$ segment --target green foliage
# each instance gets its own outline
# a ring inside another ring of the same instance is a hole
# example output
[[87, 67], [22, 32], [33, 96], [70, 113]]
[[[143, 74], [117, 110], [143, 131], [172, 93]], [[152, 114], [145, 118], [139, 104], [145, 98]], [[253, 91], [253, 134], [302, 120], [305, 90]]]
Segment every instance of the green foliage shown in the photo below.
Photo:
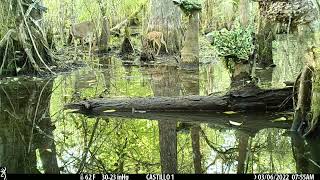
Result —
[[[56, 48], [63, 48], [64, 42], [68, 38], [69, 32], [69, 28], [73, 20], [76, 24], [85, 21], [90, 21], [94, 22], [95, 26], [95, 30], [99, 35], [102, 25], [101, 20], [104, 13], [107, 17], [109, 22], [110, 29], [116, 25], [124, 20], [144, 4], [146, 3], [146, 0], [137, 0], [133, 1], [123, 0], [112, 0], [108, 1], [98, 0], [76, 0], [78, 1], [71, 0], [57, 1], [47, 0], [43, 1], [45, 7], [48, 7], [48, 10], [44, 18], [45, 22], [51, 26], [54, 34], [56, 34], [55, 43], [59, 46]], [[101, 12], [103, 8], [105, 12]], [[1, 21], [1, 15], [0, 18]]]
[[0, 20], [1, 24], [0, 29], [0, 40], [2, 39], [5, 34], [6, 34], [9, 29], [15, 27], [15, 23], [14, 12], [15, 5], [10, 3], [13, 3], [7, 0], [5, 0], [0, 2]]
[[177, 4], [186, 15], [190, 15], [192, 12], [197, 11], [201, 11], [202, 7], [201, 8], [201, 4], [196, 1], [192, 0], [186, 1], [188, 0], [173, 0], [173, 2], [176, 6]]
[[245, 29], [241, 28], [236, 28], [235, 30], [229, 31], [227, 29], [223, 29], [219, 31], [214, 31], [208, 34], [212, 39], [212, 45], [214, 45], [218, 50], [218, 52], [220, 56], [236, 58], [240, 60], [248, 60], [249, 56], [252, 54], [254, 46], [253, 45], [252, 32], [249, 28]]

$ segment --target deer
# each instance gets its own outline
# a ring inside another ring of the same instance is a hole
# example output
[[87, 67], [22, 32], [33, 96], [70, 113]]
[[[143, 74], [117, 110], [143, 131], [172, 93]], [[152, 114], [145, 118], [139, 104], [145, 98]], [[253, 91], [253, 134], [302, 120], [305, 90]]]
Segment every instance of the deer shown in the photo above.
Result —
[[166, 47], [166, 42], [164, 40], [163, 33], [161, 32], [156, 31], [153, 31], [149, 32], [146, 36], [146, 38], [148, 43], [152, 43], [152, 47], [154, 52], [156, 48], [155, 44], [156, 45], [158, 46], [157, 53], [156, 55], [158, 55], [162, 46], [162, 43], [165, 47], [165, 49], [168, 54], [167, 45]]
[[95, 27], [93, 23], [89, 21], [85, 21], [78, 24], [71, 25], [70, 29], [70, 33], [69, 42], [74, 42], [76, 45], [76, 39], [80, 39], [82, 46], [84, 46], [85, 40], [88, 40], [90, 47], [95, 47], [95, 41], [93, 35], [94, 37], [94, 31]]

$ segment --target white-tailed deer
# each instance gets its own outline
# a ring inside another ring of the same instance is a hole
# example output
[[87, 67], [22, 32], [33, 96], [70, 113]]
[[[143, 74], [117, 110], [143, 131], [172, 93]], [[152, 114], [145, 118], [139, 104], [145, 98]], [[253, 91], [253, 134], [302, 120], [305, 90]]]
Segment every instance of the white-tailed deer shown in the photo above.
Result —
[[69, 42], [73, 42], [76, 43], [76, 39], [80, 39], [82, 46], [84, 46], [86, 40], [88, 42], [90, 46], [94, 48], [95, 46], [94, 31], [95, 27], [93, 23], [89, 21], [86, 21], [78, 24], [71, 25], [70, 32], [70, 34], [71, 38], [69, 38]]
[[152, 47], [154, 52], [156, 48], [155, 44], [156, 45], [158, 46], [157, 53], [156, 55], [158, 55], [160, 51], [162, 44], [165, 46], [165, 49], [168, 54], [167, 45], [166, 47], [166, 42], [164, 41], [163, 34], [164, 33], [156, 31], [152, 31], [148, 33], [146, 37], [148, 42], [152, 43]]

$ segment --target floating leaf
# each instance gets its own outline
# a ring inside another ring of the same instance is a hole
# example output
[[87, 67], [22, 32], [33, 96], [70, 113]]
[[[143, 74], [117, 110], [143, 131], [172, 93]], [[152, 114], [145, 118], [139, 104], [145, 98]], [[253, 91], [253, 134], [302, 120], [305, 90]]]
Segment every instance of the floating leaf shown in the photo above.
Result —
[[288, 119], [284, 117], [282, 117], [278, 118], [271, 121], [273, 122], [286, 121]]
[[78, 109], [68, 109], [64, 111], [66, 112], [69, 113], [67, 112], [71, 113], [78, 112], [80, 110]]
[[230, 115], [233, 114], [237, 114], [237, 112], [231, 111], [227, 111], [222, 113]]
[[229, 121], [230, 124], [236, 126], [240, 126], [244, 123], [233, 122], [235, 121]]
[[135, 113], [146, 113], [148, 111], [135, 110]]
[[115, 112], [117, 111], [113, 109], [108, 110], [102, 111], [108, 113]]
[[49, 152], [53, 152], [52, 151], [51, 149], [45, 149], [45, 151]]

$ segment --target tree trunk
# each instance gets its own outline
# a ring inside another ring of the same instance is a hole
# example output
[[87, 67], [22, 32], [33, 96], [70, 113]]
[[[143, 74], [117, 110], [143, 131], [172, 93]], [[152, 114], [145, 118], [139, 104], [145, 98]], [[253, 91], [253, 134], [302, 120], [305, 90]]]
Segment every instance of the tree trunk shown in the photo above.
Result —
[[307, 144], [310, 150], [310, 159], [308, 159], [310, 165], [308, 166], [310, 167], [306, 173], [312, 173], [319, 174], [320, 172], [320, 167], [319, 169], [320, 163], [320, 155], [319, 153], [320, 149], [319, 136], [313, 139], [309, 139], [307, 140]]
[[238, 138], [239, 142], [238, 148], [239, 150], [238, 157], [237, 174], [244, 174], [245, 172], [245, 167], [248, 154], [248, 147], [249, 135], [239, 132]]
[[[169, 52], [169, 54], [175, 54], [180, 53], [181, 47], [181, 38], [182, 40], [181, 31], [181, 24], [180, 15], [181, 13], [179, 8], [174, 5], [172, 0], [151, 0], [151, 14], [148, 25], [148, 29], [147, 32], [155, 31], [159, 31], [163, 33], [164, 35], [164, 39], [167, 45], [167, 48]], [[164, 47], [162, 45], [162, 49], [161, 52], [166, 52]]]
[[312, 80], [311, 82], [312, 76], [313, 68], [309, 66], [305, 66], [302, 72], [301, 76], [299, 80], [300, 84], [298, 84], [299, 88], [297, 103], [297, 107], [295, 109], [294, 120], [291, 129], [291, 131], [300, 132], [298, 133], [304, 134], [309, 124], [308, 123], [307, 114], [310, 110], [311, 106], [312, 84]]
[[158, 122], [159, 132], [160, 155], [161, 161], [161, 172], [164, 173], [177, 173], [177, 140], [176, 125], [176, 121], [169, 121], [163, 120], [165, 121], [160, 121]]
[[[183, 95], [199, 95], [200, 91], [199, 90], [200, 85], [199, 80], [199, 67], [196, 63], [192, 63], [190, 68], [189, 69], [181, 68], [179, 69], [180, 79], [182, 86]], [[199, 123], [188, 123], [180, 122], [180, 126], [190, 127], [191, 129], [191, 135], [193, 158], [194, 170], [196, 174], [202, 174], [203, 172], [202, 168], [201, 161], [202, 158], [200, 148], [201, 150], [200, 143], [200, 131], [201, 127], [200, 127]], [[187, 115], [187, 120], [191, 120]], [[186, 77], [183, 76], [185, 75]]]
[[292, 149], [295, 161], [296, 161], [296, 172], [299, 173], [313, 173], [318, 174], [320, 171], [319, 164], [320, 166], [320, 162], [319, 149], [320, 151], [319, 137], [317, 137], [313, 139], [306, 139], [297, 134], [292, 134], [291, 137], [292, 145]]
[[182, 63], [199, 63], [199, 13], [198, 11], [194, 11], [193, 13], [189, 15], [189, 21], [185, 35], [185, 40], [183, 44], [183, 47], [181, 51], [181, 57]]
[[[160, 154], [161, 162], [161, 173], [178, 173], [177, 166], [177, 131], [176, 133], [177, 126], [177, 122], [169, 120], [158, 121], [159, 133]], [[179, 95], [180, 88], [178, 81], [177, 70], [174, 69], [177, 67], [163, 66], [159, 66], [151, 69], [152, 89], [155, 96], [175, 96]], [[175, 86], [177, 88], [171, 88]]]
[[[107, 52], [108, 50], [108, 45], [110, 34], [110, 29], [108, 20], [106, 15], [106, 11], [107, 1], [105, 1], [99, 0], [99, 6], [101, 13], [102, 17], [101, 19], [102, 25], [101, 30], [101, 34], [98, 41], [99, 51], [100, 52]], [[97, 39], [99, 38], [97, 37], [96, 37]]]
[[180, 67], [182, 66], [183, 68], [179, 68], [178, 73], [179, 71], [179, 77], [181, 84], [182, 95], [184, 96], [189, 95], [199, 95], [200, 91], [199, 92], [200, 84], [199, 79], [200, 79], [199, 65], [197, 64], [188, 64], [188, 66], [184, 66], [183, 62], [181, 65], [180, 63]]
[[46, 134], [39, 137], [39, 150], [40, 156], [44, 171], [44, 173], [49, 174], [59, 174], [60, 172], [58, 165], [56, 149], [56, 146], [54, 141], [55, 140], [48, 137], [54, 137], [53, 131], [54, 129], [52, 124], [51, 121], [50, 115], [47, 115], [47, 117], [42, 119], [39, 124], [40, 129]]
[[296, 164], [296, 172], [299, 173], [310, 173], [309, 170], [309, 163], [308, 158], [306, 152], [307, 152], [307, 148], [304, 140], [300, 135], [294, 134], [292, 135], [291, 136], [291, 140], [293, 156], [295, 160]]
[[267, 13], [266, 12], [271, 3], [269, 2], [259, 2], [259, 6], [260, 12], [259, 21], [258, 32], [256, 36], [257, 56], [258, 65], [262, 67], [266, 67], [272, 64], [273, 64], [272, 41], [273, 43], [274, 38], [275, 22], [273, 22], [267, 17]]
[[233, 59], [230, 61], [234, 61], [234, 63], [235, 65], [233, 69], [229, 69], [230, 72], [231, 70], [231, 83], [230, 87], [233, 89], [237, 89], [248, 85], [248, 83], [251, 83], [252, 78], [251, 76], [252, 68], [251, 64], [247, 61], [246, 62], [238, 61]]
[[65, 17], [66, 8], [65, 10], [66, 3], [65, 0], [60, 0], [59, 3], [59, 15], [61, 19], [60, 18], [59, 24], [60, 30], [59, 28], [60, 34], [60, 40], [64, 43], [62, 44], [66, 44], [67, 43], [65, 28], [66, 30]]
[[[227, 56], [228, 60], [226, 61], [231, 61], [234, 63], [234, 67], [229, 69], [231, 72], [231, 87], [232, 89], [236, 89], [240, 87], [247, 86], [248, 82], [251, 82], [252, 79], [251, 76], [252, 71], [253, 67], [252, 67], [254, 63], [250, 62], [256, 59], [249, 59], [246, 61], [240, 60], [233, 57], [228, 58]], [[247, 29], [249, 24], [249, 13], [250, 15], [249, 1], [247, 0], [240, 0], [239, 11], [240, 20], [240, 24], [242, 29]]]
[[194, 125], [191, 129], [191, 135], [192, 145], [193, 155], [194, 169], [196, 174], [202, 174], [201, 156], [200, 145], [200, 125]]
[[[103, 69], [102, 73], [104, 77], [104, 81], [105, 87], [104, 85], [105, 91], [103, 91], [107, 94], [102, 94], [102, 96], [105, 95], [107, 95], [106, 96], [110, 94], [112, 85], [112, 79], [111, 81], [113, 69], [112, 60], [111, 56], [107, 57], [103, 57], [99, 58], [99, 64], [101, 64]], [[127, 75], [130, 76], [132, 75]]]
[[124, 56], [127, 55], [134, 53], [134, 48], [131, 42], [130, 37], [131, 36], [125, 36], [121, 46], [120, 55]]
[[247, 28], [249, 24], [250, 3], [249, 0], [240, 0], [239, 6], [240, 18], [240, 25], [245, 28]]

